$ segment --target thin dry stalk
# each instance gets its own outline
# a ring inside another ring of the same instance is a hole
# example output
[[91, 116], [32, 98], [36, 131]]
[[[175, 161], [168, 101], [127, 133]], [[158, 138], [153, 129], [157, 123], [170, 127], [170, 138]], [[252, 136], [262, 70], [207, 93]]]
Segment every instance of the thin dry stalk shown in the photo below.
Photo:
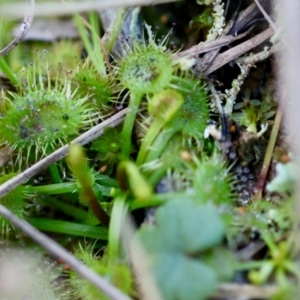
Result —
[[219, 54], [210, 67], [205, 72], [206, 76], [207, 75], [211, 73], [220, 68], [231, 61], [234, 60], [260, 44], [268, 39], [274, 34], [274, 30], [271, 28], [269, 28], [264, 31], [250, 39], [238, 45], [223, 53]]
[[27, 0], [27, 4], [25, 8], [25, 14], [18, 33], [12, 42], [3, 49], [0, 51], [0, 55], [3, 56], [7, 55], [10, 51], [16, 47], [25, 37], [27, 33], [31, 26], [33, 20], [34, 12], [35, 1], [33, 0]]

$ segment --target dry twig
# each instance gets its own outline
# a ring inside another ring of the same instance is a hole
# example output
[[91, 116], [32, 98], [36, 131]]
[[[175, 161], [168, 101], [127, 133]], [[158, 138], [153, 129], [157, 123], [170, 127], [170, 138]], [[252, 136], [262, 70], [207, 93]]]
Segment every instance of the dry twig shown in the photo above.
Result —
[[34, 12], [35, 0], [27, 0], [27, 4], [25, 8], [25, 14], [20, 28], [18, 33], [12, 42], [3, 49], [0, 51], [0, 55], [3, 56], [7, 54], [13, 49], [23, 40], [31, 26], [33, 20]]
[[205, 72], [206, 76], [207, 75], [211, 73], [220, 68], [231, 61], [234, 60], [247, 52], [260, 44], [268, 39], [274, 34], [274, 30], [271, 28], [269, 28], [264, 31], [250, 39], [232, 48], [225, 52], [218, 55], [211, 66]]

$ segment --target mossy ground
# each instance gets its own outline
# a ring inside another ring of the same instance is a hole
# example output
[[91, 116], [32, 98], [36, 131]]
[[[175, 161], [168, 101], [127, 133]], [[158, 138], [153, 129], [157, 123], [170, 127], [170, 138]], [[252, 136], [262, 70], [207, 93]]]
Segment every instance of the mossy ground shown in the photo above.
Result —
[[[175, 58], [182, 43], [188, 48], [205, 39], [213, 22], [212, 7], [200, 6], [195, 0], [193, 4], [183, 2], [142, 9], [141, 19], [152, 13], [151, 25], [159, 24], [159, 29], [144, 24], [147, 34], [123, 40], [124, 56], [117, 58], [106, 51], [105, 45], [99, 46], [99, 40], [96, 15], [92, 13], [83, 23], [77, 15], [77, 24], [81, 37], [75, 41], [60, 41], [45, 45], [46, 51], [32, 51], [36, 42], [24, 42], [0, 62], [0, 68], [5, 75], [0, 77], [0, 149], [9, 153], [2, 166], [1, 183], [5, 182], [17, 172], [21, 172], [89, 129], [128, 107], [124, 122], [115, 127], [106, 127], [100, 137], [85, 145], [85, 153], [71, 163], [63, 159], [54, 163], [2, 198], [0, 202], [14, 213], [45, 232], [51, 232], [54, 239], [73, 253], [85, 264], [129, 296], [143, 300], [143, 280], [137, 276], [142, 270], [139, 249], [133, 246], [126, 230], [126, 216], [130, 216], [148, 256], [153, 281], [167, 300], [192, 300], [207, 299], [226, 281], [239, 292], [238, 281], [245, 283], [255, 290], [258, 285], [271, 286], [281, 296], [284, 290], [292, 295], [291, 283], [298, 283], [300, 277], [297, 263], [296, 218], [293, 208], [295, 195], [295, 166], [285, 142], [278, 142], [276, 151], [268, 149], [275, 135], [270, 132], [277, 120], [276, 88], [273, 83], [271, 58], [267, 58], [257, 66], [256, 73], [251, 72], [237, 96], [233, 112], [227, 116], [217, 109], [215, 98], [222, 98], [240, 72], [234, 61], [206, 77], [199, 71], [197, 61], [187, 69], [182, 70]], [[66, 290], [55, 296], [61, 299], [108, 299], [90, 284], [83, 281], [68, 265], [63, 264], [57, 284]], [[273, 161], [278, 160], [276, 175], [265, 176], [262, 166], [274, 152]], [[244, 8], [230, 2], [226, 23], [235, 11]], [[6, 238], [0, 242], [9, 245], [14, 242], [9, 234], [5, 234], [3, 225], [1, 235]], [[20, 247], [34, 247], [32, 242], [22, 237]], [[267, 122], [269, 129], [262, 135], [257, 135]], [[89, 34], [81, 29], [90, 21]], [[73, 169], [76, 162], [84, 166], [83, 170]], [[217, 95], [209, 88], [213, 84], [218, 91]], [[9, 35], [9, 31], [1, 30], [1, 36]], [[174, 26], [172, 35], [168, 36], [170, 28]], [[104, 223], [101, 214], [109, 218]], [[28, 207], [30, 201], [35, 204]]]

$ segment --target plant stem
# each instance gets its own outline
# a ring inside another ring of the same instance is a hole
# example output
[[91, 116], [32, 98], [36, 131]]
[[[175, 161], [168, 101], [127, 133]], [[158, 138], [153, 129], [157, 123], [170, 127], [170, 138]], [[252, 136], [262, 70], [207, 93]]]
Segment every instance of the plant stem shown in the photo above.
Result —
[[125, 118], [121, 134], [122, 138], [121, 148], [123, 156], [126, 158], [129, 158], [131, 150], [131, 138], [135, 120], [142, 98], [142, 94], [138, 94], [132, 93], [128, 108], [128, 111]]
[[53, 184], [38, 186], [26, 186], [25, 188], [25, 192], [32, 193], [37, 193], [47, 195], [63, 194], [68, 193], [72, 193], [78, 189], [78, 185], [74, 182], [75, 183], [69, 182], [65, 183], [61, 183]]
[[56, 163], [49, 165], [49, 171], [50, 171], [53, 182], [57, 184], [62, 182], [57, 166], [57, 164]]
[[147, 132], [147, 133], [143, 140], [141, 147], [139, 151], [138, 156], [136, 161], [137, 165], [142, 165], [145, 160], [147, 154], [150, 149], [151, 145], [160, 131], [164, 124], [160, 119], [156, 119], [151, 125]]
[[95, 193], [93, 189], [93, 179], [88, 168], [86, 158], [84, 151], [80, 145], [76, 144], [71, 146], [69, 155], [67, 158], [69, 166], [81, 186], [80, 197], [89, 207], [93, 213], [104, 226], [108, 227], [109, 225], [110, 218], [99, 202]]
[[125, 203], [126, 198], [126, 194], [124, 193], [119, 196], [118, 196], [114, 199], [114, 203], [111, 215], [111, 221], [109, 229], [108, 239], [108, 243], [109, 259], [113, 261], [117, 259], [119, 255], [121, 238], [120, 240], [121, 234], [122, 226], [124, 219], [124, 217], [128, 209], [127, 205]]
[[144, 163], [147, 163], [152, 161], [158, 158], [161, 154], [163, 150], [166, 146], [172, 137], [177, 131], [177, 129], [172, 128], [168, 128], [164, 130], [157, 136], [157, 137], [152, 145], [150, 152], [149, 150], [146, 157], [144, 160]]
[[27, 218], [26, 220], [37, 229], [49, 232], [61, 233], [63, 234], [70, 235], [83, 236], [96, 239], [103, 240], [107, 240], [108, 233], [106, 228], [102, 227], [98, 227], [77, 223], [69, 222], [61, 220], [57, 220], [40, 218]]

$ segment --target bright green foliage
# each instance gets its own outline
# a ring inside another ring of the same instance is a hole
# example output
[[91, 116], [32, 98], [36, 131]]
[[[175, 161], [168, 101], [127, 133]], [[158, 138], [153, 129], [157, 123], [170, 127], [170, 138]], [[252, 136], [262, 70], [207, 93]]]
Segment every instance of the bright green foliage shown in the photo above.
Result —
[[186, 143], [182, 143], [182, 138], [180, 134], [175, 134], [168, 142], [165, 148], [164, 149], [160, 159], [159, 162], [162, 163], [162, 167], [167, 168], [173, 169], [179, 172], [183, 171], [184, 172], [186, 176], [185, 178], [189, 178], [190, 173], [191, 169], [186, 168], [187, 162], [183, 160], [181, 156], [181, 152], [187, 149], [187, 147]]
[[58, 144], [63, 145], [70, 137], [75, 136], [88, 120], [87, 110], [83, 106], [85, 99], [75, 100], [69, 99], [64, 92], [49, 89], [44, 91], [36, 90], [29, 92], [24, 96], [15, 94], [10, 106], [6, 113], [0, 122], [0, 141], [2, 145], [7, 145], [12, 151], [18, 151], [19, 158], [22, 154], [21, 152], [27, 152], [27, 158], [31, 153], [31, 149], [35, 146], [36, 155], [40, 152], [45, 155], [48, 148], [52, 149]]
[[121, 88], [130, 90], [130, 100], [126, 117], [123, 125], [122, 134], [122, 152], [125, 157], [129, 158], [132, 147], [131, 146], [131, 138], [136, 116], [144, 95], [153, 95], [163, 90], [169, 86], [173, 78], [172, 74], [174, 70], [171, 53], [167, 51], [164, 45], [166, 38], [160, 44], [156, 44], [150, 26], [145, 25], [148, 32], [148, 42], [147, 44], [140, 41], [133, 40], [133, 50], [128, 46], [127, 55], [122, 58], [117, 67], [117, 77], [120, 82]]
[[[106, 254], [100, 258], [93, 255], [89, 249], [84, 249], [80, 247], [75, 254], [78, 259], [79, 259], [94, 271], [104, 278], [110, 283], [118, 288], [125, 293], [129, 295], [133, 295], [133, 278], [129, 266], [125, 262], [114, 260], [110, 260]], [[90, 283], [83, 279], [75, 272], [71, 271], [71, 276], [70, 280], [71, 284], [74, 288], [73, 295], [72, 299], [76, 299], [93, 300], [97, 299], [102, 300], [109, 300], [110, 298], [106, 296], [102, 293]]]
[[217, 283], [217, 275], [215, 271], [207, 265], [201, 261], [201, 255], [203, 251], [207, 251], [220, 243], [224, 235], [225, 227], [222, 220], [213, 208], [209, 206], [200, 206], [196, 204], [191, 200], [180, 199], [172, 201], [159, 208], [156, 213], [155, 226], [145, 226], [140, 229], [138, 234], [145, 249], [149, 255], [149, 259], [154, 276], [162, 294], [164, 300], [198, 300], [205, 299], [215, 290]]
[[82, 201], [87, 204], [93, 213], [104, 226], [108, 227], [109, 221], [109, 217], [104, 209], [98, 200], [97, 196], [94, 190], [93, 184], [94, 182], [94, 178], [88, 167], [85, 152], [81, 146], [77, 144], [71, 144], [70, 147], [68, 156], [67, 161], [72, 172], [76, 178], [80, 186], [80, 192], [79, 196]]
[[195, 200], [199, 203], [206, 203], [210, 202], [216, 204], [224, 204], [232, 202], [232, 189], [230, 181], [230, 177], [226, 171], [224, 164], [216, 157], [214, 158], [207, 159], [200, 162], [195, 171], [193, 178], [194, 194]]
[[[24, 211], [24, 201], [23, 186], [17, 186], [16, 188], [4, 196], [0, 198], [0, 203], [9, 209], [16, 215], [20, 217], [23, 215]], [[2, 175], [0, 179], [0, 184], [2, 184], [17, 175], [15, 173], [11, 173], [6, 175]]]

